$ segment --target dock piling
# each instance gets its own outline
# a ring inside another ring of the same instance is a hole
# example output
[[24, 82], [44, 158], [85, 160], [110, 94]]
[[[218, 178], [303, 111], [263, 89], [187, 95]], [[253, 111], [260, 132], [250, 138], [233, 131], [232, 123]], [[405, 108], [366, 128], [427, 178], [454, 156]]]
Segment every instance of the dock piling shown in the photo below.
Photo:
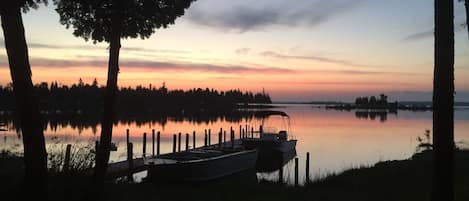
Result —
[[147, 134], [148, 133], [144, 132], [143, 137], [143, 144], [142, 148], [143, 148], [142, 152], [142, 156], [145, 157], [146, 153], [146, 146], [147, 142], [146, 144], [147, 140]]
[[157, 154], [156, 152], [157, 156], [160, 155], [160, 131], [158, 131], [157, 134]]
[[63, 169], [64, 172], [68, 172], [70, 163], [71, 147], [72, 145], [71, 144], [67, 144], [66, 149], [65, 159]]
[[155, 155], [155, 131], [156, 130], [152, 129], [152, 157], [156, 156]]
[[133, 179], [132, 177], [133, 161], [133, 145], [132, 143], [128, 143], [127, 146], [128, 147], [127, 152], [128, 169], [128, 177], [131, 181]]
[[220, 130], [218, 137], [218, 145], [220, 149], [222, 145], [222, 131]]
[[310, 158], [310, 154], [311, 153], [307, 152], [306, 157], [306, 176], [305, 174], [306, 178], [306, 183], [309, 183], [310, 181], [310, 179], [309, 170], [310, 172], [309, 167], [310, 169], [309, 164]]
[[295, 188], [296, 187], [298, 187], [298, 182], [299, 184], [298, 179], [298, 158], [295, 158], [295, 167], [294, 172], [295, 170], [294, 175]]
[[243, 126], [239, 125], [239, 139], [242, 139], [242, 127]]
[[185, 147], [185, 151], [188, 151], [189, 149], [189, 135], [190, 134], [186, 133], [186, 140]]
[[226, 131], [224, 131], [223, 142], [224, 145], [226, 142]]
[[173, 153], [177, 152], [176, 151], [176, 142], [177, 138], [176, 140], [177, 136], [175, 133], [173, 136]]
[[126, 142], [127, 144], [130, 143], [130, 135], [129, 137], [130, 133], [130, 130], [128, 129], [126, 129]]
[[205, 132], [204, 139], [204, 147], [207, 147], [207, 143], [208, 141], [207, 136], [207, 132]]
[[211, 129], [208, 129], [208, 146], [212, 145], [211, 144]]
[[178, 152], [182, 151], [181, 150], [181, 135], [182, 135], [180, 131], [178, 134]]
[[196, 149], [196, 131], [193, 131], [193, 149]]

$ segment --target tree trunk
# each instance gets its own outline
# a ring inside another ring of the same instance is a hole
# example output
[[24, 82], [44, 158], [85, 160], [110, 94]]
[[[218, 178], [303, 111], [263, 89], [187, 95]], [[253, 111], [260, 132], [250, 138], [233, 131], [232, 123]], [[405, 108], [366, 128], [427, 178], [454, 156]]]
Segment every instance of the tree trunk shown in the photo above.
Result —
[[16, 100], [17, 111], [19, 112], [24, 150], [25, 176], [25, 186], [26, 195], [33, 195], [39, 198], [46, 198], [47, 181], [47, 156], [43, 131], [38, 105], [34, 91], [31, 75], [31, 70], [29, 62], [28, 50], [25, 36], [20, 7], [16, 5], [2, 8], [1, 17], [1, 21], [4, 35], [5, 45], [8, 57], [11, 76], [13, 84], [13, 88]]
[[466, 26], [468, 33], [469, 36], [469, 0], [465, 0], [466, 16]]
[[454, 164], [453, 158], [454, 144], [454, 127], [453, 123], [454, 113], [454, 25], [454, 4], [452, 0], [435, 0], [435, 58], [433, 100], [433, 131], [434, 157], [433, 200], [438, 201], [450, 201], [454, 200], [453, 168]]
[[104, 108], [101, 124], [102, 128], [99, 145], [96, 157], [96, 165], [95, 167], [94, 178], [97, 189], [103, 186], [105, 178], [110, 154], [110, 150], [112, 138], [112, 131], [113, 125], [116, 96], [118, 90], [117, 85], [118, 76], [119, 70], [119, 53], [121, 45], [120, 41], [122, 25], [122, 19], [117, 13], [112, 19], [112, 28], [110, 40], [109, 60], [108, 67], [108, 74], [106, 92], [105, 91]]

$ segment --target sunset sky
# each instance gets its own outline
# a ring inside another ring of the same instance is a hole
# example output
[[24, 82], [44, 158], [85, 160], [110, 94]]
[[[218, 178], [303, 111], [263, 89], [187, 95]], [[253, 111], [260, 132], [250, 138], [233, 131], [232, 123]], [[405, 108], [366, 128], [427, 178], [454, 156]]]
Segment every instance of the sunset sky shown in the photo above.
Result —
[[[351, 100], [356, 96], [373, 95], [386, 92], [394, 100], [431, 100], [433, 69], [433, 0], [294, 0], [198, 0], [188, 9], [187, 13], [167, 29], [158, 30], [150, 39], [128, 39], [122, 41], [119, 81], [119, 86], [153, 85], [158, 86], [165, 82], [169, 89], [180, 88], [184, 89], [197, 88], [235, 89], [260, 91], [264, 88], [272, 97], [274, 101]], [[107, 73], [108, 45], [104, 43], [94, 45], [72, 35], [72, 31], [59, 23], [59, 17], [53, 5], [43, 6], [24, 15], [24, 21], [29, 48], [34, 82], [55, 81], [64, 84], [76, 83], [80, 77], [87, 83], [96, 78], [101, 85], [105, 83]], [[455, 60], [457, 101], [469, 101], [469, 41], [465, 26], [464, 3], [455, 3], [456, 45]], [[11, 82], [3, 41], [0, 53], [0, 84]], [[0, 28], [0, 41], [4, 39]]]

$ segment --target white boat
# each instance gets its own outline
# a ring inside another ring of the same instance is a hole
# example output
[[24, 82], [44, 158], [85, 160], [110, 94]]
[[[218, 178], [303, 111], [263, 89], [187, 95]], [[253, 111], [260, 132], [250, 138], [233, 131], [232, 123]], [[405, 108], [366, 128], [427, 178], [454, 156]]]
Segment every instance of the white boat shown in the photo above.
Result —
[[147, 179], [150, 181], [207, 181], [231, 175], [236, 173], [255, 168], [257, 157], [257, 150], [231, 149], [209, 149], [205, 148], [188, 151], [175, 153], [165, 154], [152, 158], [145, 159], [144, 163], [148, 171], [148, 175]]
[[290, 136], [287, 130], [280, 130], [278, 133], [275, 129], [271, 128], [267, 131], [264, 131], [264, 119], [271, 116], [276, 115], [280, 116], [287, 119], [289, 122], [289, 117], [286, 113], [279, 111], [266, 111], [256, 115], [263, 117], [263, 120], [258, 132], [259, 135], [255, 137], [247, 138], [242, 139], [242, 145], [247, 149], [258, 149], [259, 152], [258, 157], [258, 163], [261, 164], [268, 164], [272, 161], [276, 161], [280, 158], [282, 162], [287, 159], [290, 159], [296, 155], [296, 146], [297, 140]]

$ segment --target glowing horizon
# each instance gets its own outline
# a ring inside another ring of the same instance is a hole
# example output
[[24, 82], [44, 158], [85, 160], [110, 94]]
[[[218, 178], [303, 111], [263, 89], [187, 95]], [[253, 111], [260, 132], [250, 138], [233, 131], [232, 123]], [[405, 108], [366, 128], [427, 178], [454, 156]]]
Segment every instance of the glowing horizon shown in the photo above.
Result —
[[[348, 100], [358, 96], [386, 93], [393, 99], [416, 100], [427, 100], [432, 89], [433, 69], [433, 40], [432, 36], [433, 2], [367, 1], [300, 1], [294, 6], [282, 0], [261, 1], [251, 5], [248, 1], [224, 2], [213, 0], [199, 0], [188, 10], [187, 14], [167, 29], [159, 30], [148, 40], [134, 39], [122, 40], [119, 81], [119, 86], [160, 86], [164, 81], [170, 89], [213, 88], [219, 90], [238, 89], [256, 92], [265, 89], [275, 101]], [[89, 84], [95, 77], [101, 85], [106, 83], [108, 50], [105, 43], [94, 45], [72, 35], [72, 31], [59, 24], [58, 16], [51, 6], [43, 6], [24, 15], [24, 19], [34, 83], [55, 81], [69, 85], [81, 79]], [[455, 80], [457, 95], [456, 100], [465, 101], [469, 100], [469, 80], [463, 78], [469, 76], [469, 48], [466, 31], [456, 28], [456, 47]], [[0, 53], [0, 84], [4, 85], [10, 81], [6, 51]], [[456, 3], [456, 24], [463, 20], [463, 4]], [[249, 16], [261, 21], [250, 20]], [[269, 14], [276, 17], [266, 18]], [[394, 15], [399, 10], [400, 16]], [[4, 49], [3, 42], [0, 47]]]

